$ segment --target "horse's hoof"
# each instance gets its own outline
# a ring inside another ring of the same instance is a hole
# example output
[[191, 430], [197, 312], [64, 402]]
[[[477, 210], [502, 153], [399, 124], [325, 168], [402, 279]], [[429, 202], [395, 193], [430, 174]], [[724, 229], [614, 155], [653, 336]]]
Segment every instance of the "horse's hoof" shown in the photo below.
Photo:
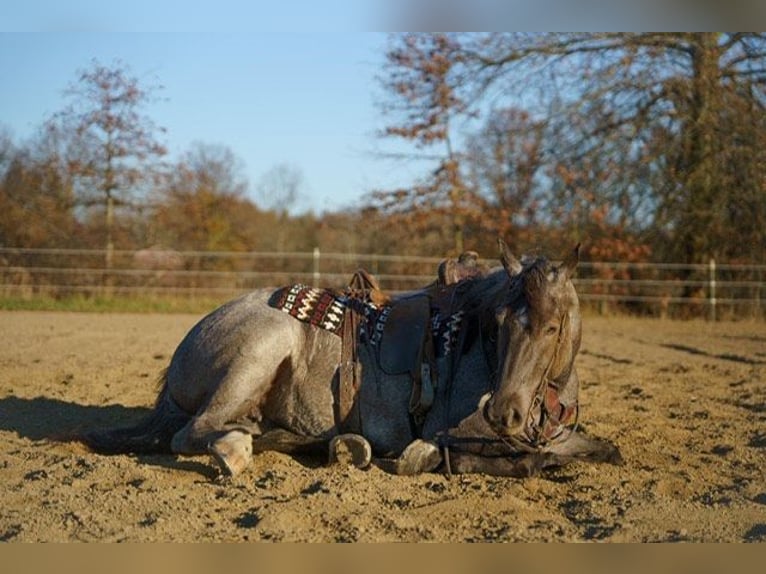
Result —
[[252, 438], [250, 434], [239, 431], [231, 431], [207, 447], [209, 451], [225, 475], [235, 476], [241, 473], [250, 463], [252, 459]]
[[436, 444], [418, 439], [408, 445], [396, 461], [395, 466], [396, 473], [400, 475], [412, 475], [424, 472], [430, 472], [436, 469], [442, 461], [442, 456]]
[[360, 469], [366, 468], [370, 465], [372, 458], [371, 446], [367, 440], [360, 435], [352, 434], [343, 434], [333, 437], [329, 444], [329, 464], [337, 464], [352, 465]]

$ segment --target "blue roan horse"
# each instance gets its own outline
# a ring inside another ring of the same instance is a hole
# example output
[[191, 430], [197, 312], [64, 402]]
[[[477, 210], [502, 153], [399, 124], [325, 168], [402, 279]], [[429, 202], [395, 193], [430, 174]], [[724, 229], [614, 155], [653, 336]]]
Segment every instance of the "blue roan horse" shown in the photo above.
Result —
[[347, 461], [362, 467], [374, 461], [391, 472], [407, 474], [437, 470], [530, 476], [547, 467], [579, 460], [620, 463], [620, 452], [610, 443], [585, 436], [576, 429], [579, 384], [574, 361], [580, 345], [581, 327], [577, 295], [570, 279], [579, 259], [578, 247], [558, 266], [541, 257], [520, 263], [499, 240], [502, 268], [449, 285], [435, 285], [424, 290], [374, 302], [341, 293], [296, 287], [254, 291], [213, 311], [196, 324], [181, 342], [161, 380], [162, 386], [152, 414], [132, 428], [90, 432], [82, 438], [94, 451], [106, 453], [170, 452], [188, 455], [211, 453], [226, 474], [239, 474], [251, 461], [253, 452], [276, 450], [290, 453], [329, 452], [331, 461]]

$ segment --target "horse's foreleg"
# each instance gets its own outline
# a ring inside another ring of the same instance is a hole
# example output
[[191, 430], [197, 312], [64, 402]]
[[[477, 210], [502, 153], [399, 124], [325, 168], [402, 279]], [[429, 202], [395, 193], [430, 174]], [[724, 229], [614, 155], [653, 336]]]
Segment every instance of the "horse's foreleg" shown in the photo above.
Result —
[[541, 452], [528, 453], [515, 457], [488, 457], [466, 452], [457, 452], [451, 451], [449, 455], [450, 471], [457, 474], [474, 473], [481, 473], [498, 476], [506, 476], [520, 478], [538, 475], [544, 466], [545, 454]]
[[588, 437], [578, 432], [573, 432], [565, 440], [548, 445], [544, 450], [545, 456], [544, 466], [560, 466], [575, 461], [584, 461], [598, 463], [607, 463], [619, 465], [623, 463], [622, 457], [617, 447], [607, 441]]
[[420, 439], [416, 439], [408, 445], [399, 457], [395, 459], [381, 459], [376, 462], [383, 470], [396, 474], [408, 476], [433, 471], [440, 465], [443, 459], [439, 448], [432, 442]]
[[500, 476], [521, 477], [536, 476], [546, 467], [561, 466], [575, 461], [600, 462], [615, 464], [622, 464], [623, 460], [618, 449], [609, 442], [590, 438], [575, 432], [564, 441], [546, 446], [543, 450], [510, 457], [494, 456], [482, 456], [474, 453], [450, 451], [450, 470], [455, 473], [481, 473]]

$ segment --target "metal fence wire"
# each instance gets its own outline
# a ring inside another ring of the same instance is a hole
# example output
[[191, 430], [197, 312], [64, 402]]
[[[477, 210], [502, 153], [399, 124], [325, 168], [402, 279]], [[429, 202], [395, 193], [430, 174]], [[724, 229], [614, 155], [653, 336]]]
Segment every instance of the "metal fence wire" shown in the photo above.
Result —
[[[239, 252], [175, 251], [159, 248], [114, 252], [112, 266], [105, 268], [105, 251], [85, 249], [32, 249], [0, 247], [0, 296], [21, 298], [81, 296], [211, 297], [225, 299], [259, 287], [301, 283], [331, 287], [343, 287], [357, 268], [365, 268], [377, 277], [383, 289], [393, 292], [412, 290], [434, 281], [440, 258], [398, 255], [311, 252]], [[763, 300], [766, 293], [766, 265], [737, 265], [711, 261], [706, 264], [597, 262], [589, 261], [579, 263], [575, 284], [582, 304], [603, 313], [619, 312], [666, 317], [704, 317], [712, 320], [735, 318], [766, 318]], [[496, 265], [498, 261], [486, 260], [489, 265]]]

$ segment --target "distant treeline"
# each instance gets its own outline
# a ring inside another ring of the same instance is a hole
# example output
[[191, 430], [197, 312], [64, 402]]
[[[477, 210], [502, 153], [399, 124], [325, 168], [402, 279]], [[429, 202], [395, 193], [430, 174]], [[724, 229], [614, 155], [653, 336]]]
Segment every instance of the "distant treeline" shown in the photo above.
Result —
[[357, 208], [337, 213], [290, 215], [301, 182], [299, 171], [281, 167], [257, 186], [243, 178], [240, 160], [226, 147], [196, 144], [175, 162], [166, 162], [160, 129], [141, 110], [157, 89], [143, 85], [121, 64], [107, 66], [94, 62], [74, 80], [60, 112], [42, 120], [38, 137], [22, 143], [0, 132], [0, 245], [8, 247], [84, 247], [106, 249], [108, 267], [110, 250], [157, 246], [182, 251], [306, 251], [414, 254], [439, 257], [469, 248], [493, 258], [497, 234], [521, 250], [561, 253], [576, 242], [583, 242], [585, 259], [628, 261], [763, 263], [766, 259], [766, 40], [765, 34], [680, 33], [676, 34], [487, 34], [392, 34], [380, 76], [385, 96], [379, 104], [383, 141], [405, 141], [412, 146], [399, 160], [424, 167], [421, 178], [400, 189], [365, 190]]

